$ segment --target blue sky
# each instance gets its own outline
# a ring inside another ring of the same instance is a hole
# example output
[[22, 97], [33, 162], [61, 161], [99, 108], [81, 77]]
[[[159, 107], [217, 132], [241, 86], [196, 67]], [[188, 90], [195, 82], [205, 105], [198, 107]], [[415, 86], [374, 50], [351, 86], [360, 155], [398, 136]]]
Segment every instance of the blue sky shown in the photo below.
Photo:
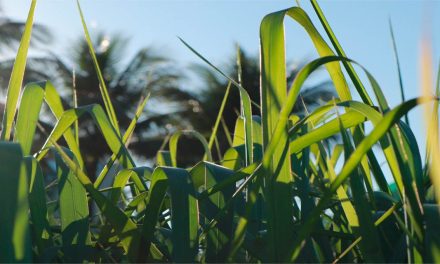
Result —
[[[196, 1], [172, 0], [155, 1], [151, 0], [82, 0], [81, 4], [92, 34], [101, 31], [111, 34], [117, 32], [131, 38], [127, 50], [129, 54], [141, 47], [151, 44], [177, 60], [182, 68], [193, 62], [198, 62], [197, 58], [180, 43], [176, 36], [181, 37], [214, 63], [222, 66], [233, 53], [235, 41], [239, 43], [249, 52], [257, 54], [259, 46], [259, 23], [265, 14], [295, 5], [297, 1], [277, 0], [200, 0]], [[440, 25], [440, 1], [370, 1], [320, 1], [321, 6], [336, 35], [349, 57], [361, 63], [376, 77], [391, 105], [400, 103], [400, 95], [388, 24], [388, 18], [392, 20], [402, 67], [404, 85], [407, 99], [419, 95], [418, 85], [420, 44], [423, 28], [430, 28], [433, 43], [435, 68], [439, 60], [440, 29], [435, 25]], [[56, 41], [51, 47], [57, 54], [66, 55], [71, 42], [82, 34], [81, 25], [74, 0], [39, 0], [35, 17], [36, 22], [49, 26], [55, 34]], [[310, 60], [318, 56], [303, 29], [293, 22], [286, 21], [287, 58], [293, 61]], [[6, 14], [14, 18], [25, 19], [30, 0], [3, 0], [2, 4]], [[410, 117], [420, 144], [424, 144], [420, 111], [415, 111]], [[300, 5], [306, 10], [320, 31], [325, 35], [314, 13], [309, 1], [300, 1]]]

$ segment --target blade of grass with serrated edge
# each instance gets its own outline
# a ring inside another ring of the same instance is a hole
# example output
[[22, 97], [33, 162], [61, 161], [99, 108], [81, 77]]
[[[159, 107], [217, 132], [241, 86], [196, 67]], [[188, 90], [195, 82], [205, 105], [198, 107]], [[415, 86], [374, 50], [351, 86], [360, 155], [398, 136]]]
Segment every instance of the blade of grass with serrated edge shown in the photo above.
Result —
[[119, 131], [118, 121], [114, 109], [113, 105], [109, 96], [107, 88], [102, 74], [97, 60], [93, 45], [87, 27], [83, 13], [80, 6], [79, 0], [77, 0], [77, 6], [78, 10], [81, 20], [85, 36], [86, 41], [89, 49], [90, 54], [92, 58], [99, 82], [99, 87], [106, 111], [113, 126], [118, 135], [120, 135], [120, 129]]
[[18, 100], [20, 95], [26, 64], [27, 55], [31, 37], [34, 12], [36, 4], [36, 0], [32, 0], [27, 19], [25, 25], [24, 30], [18, 51], [15, 60], [10, 78], [4, 111], [2, 124], [2, 128], [1, 139], [6, 141], [10, 139], [11, 132], [16, 111], [17, 105]]
[[[124, 145], [126, 144], [133, 133], [136, 126], [137, 122], [141, 115], [150, 97], [150, 93], [148, 93], [147, 96], [142, 99], [138, 105], [135, 114], [128, 127], [123, 136], [122, 141]], [[112, 154], [112, 155], [105, 166], [103, 168], [94, 183], [95, 188], [99, 188], [99, 187], [107, 174], [109, 170], [117, 159], [119, 158], [118, 155]]]

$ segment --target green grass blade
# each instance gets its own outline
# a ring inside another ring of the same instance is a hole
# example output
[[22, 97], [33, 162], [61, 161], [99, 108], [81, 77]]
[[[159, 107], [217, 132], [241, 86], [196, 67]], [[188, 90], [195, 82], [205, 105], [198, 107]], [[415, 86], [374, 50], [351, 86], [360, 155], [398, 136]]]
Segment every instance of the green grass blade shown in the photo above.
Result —
[[12, 128], [18, 100], [20, 95], [26, 64], [27, 55], [30, 43], [33, 22], [34, 12], [36, 4], [36, 0], [32, 0], [31, 5], [20, 44], [13, 67], [9, 83], [8, 88], [6, 103], [3, 116], [2, 127], [1, 140], [9, 140], [10, 138]]
[[[359, 220], [359, 226], [353, 228], [354, 231], [364, 237], [360, 244], [360, 247], [364, 260], [369, 263], [383, 263], [384, 260], [379, 239], [378, 230], [375, 228], [371, 213], [372, 209], [369, 204], [363, 182], [361, 176], [362, 171], [360, 167], [358, 169], [353, 170], [350, 176], [350, 185], [356, 212]], [[353, 153], [353, 146], [345, 129], [341, 124], [340, 128], [342, 137], [343, 138], [345, 159], [347, 160]], [[337, 188], [338, 191], [342, 186], [342, 185]]]
[[[203, 230], [207, 240], [207, 246], [206, 250], [205, 261], [210, 263], [214, 262], [218, 263], [225, 262], [229, 248], [230, 240], [233, 233], [233, 213], [232, 208], [226, 211], [221, 218], [216, 218], [216, 217], [226, 205], [231, 198], [235, 190], [235, 186], [231, 185], [212, 195], [198, 201], [200, 210], [201, 220], [201, 225], [204, 226], [209, 224], [214, 218], [217, 224], [215, 228], [212, 228], [208, 231]], [[210, 188], [232, 176], [234, 172], [223, 167], [207, 162], [201, 162], [191, 169], [190, 173], [194, 189], [198, 191], [199, 193]], [[202, 220], [205, 220], [203, 224]]]
[[[137, 108], [134, 116], [129, 125], [122, 138], [122, 141], [124, 145], [126, 144], [133, 133], [137, 123], [150, 97], [150, 94], [149, 94], [141, 100]], [[109, 170], [117, 159], [119, 158], [118, 155], [112, 154], [112, 155], [105, 166], [103, 168], [94, 183], [95, 188], [99, 188], [99, 187], [107, 174]]]
[[143, 247], [148, 247], [153, 238], [153, 234], [167, 188], [169, 188], [169, 192], [171, 197], [171, 212], [172, 240], [173, 244], [172, 255], [174, 262], [194, 262], [198, 247], [198, 210], [197, 201], [194, 196], [194, 190], [191, 184], [189, 173], [183, 169], [175, 168], [157, 167], [153, 173], [151, 186], [147, 200], [146, 211], [147, 213], [144, 219], [142, 234]]
[[203, 147], [205, 152], [205, 156], [207, 161], [212, 161], [212, 157], [210, 149], [208, 143], [204, 137], [199, 133], [197, 131], [191, 130], [185, 130], [181, 131], [178, 131], [171, 136], [169, 141], [169, 145], [171, 158], [172, 165], [173, 167], [177, 167], [177, 145], [179, 140], [182, 135], [194, 137], [200, 141]]
[[[425, 239], [426, 245], [426, 259], [423, 260], [427, 262], [438, 263], [440, 260], [440, 236], [439, 232], [427, 232]], [[440, 226], [440, 206], [433, 204], [425, 204], [424, 206], [426, 226], [427, 230], [439, 230]]]
[[304, 239], [309, 233], [322, 210], [323, 210], [333, 194], [357, 167], [368, 150], [389, 131], [390, 128], [406, 113], [414, 107], [421, 103], [425, 103], [433, 99], [427, 98], [422, 98], [418, 99], [412, 99], [398, 106], [385, 115], [379, 123], [378, 123], [370, 134], [364, 138], [357, 148], [346, 162], [341, 171], [332, 183], [324, 197], [322, 197], [317, 206], [311, 214], [310, 218], [304, 224], [298, 235], [292, 248], [291, 261], [295, 260], [298, 256], [300, 248], [299, 246]]
[[182, 43], [188, 48], [196, 55], [221, 75], [229, 80], [239, 90], [241, 105], [240, 104], [241, 114], [245, 121], [245, 131], [246, 153], [246, 165], [250, 165], [253, 161], [253, 148], [252, 125], [252, 114], [251, 101], [249, 95], [245, 89], [238, 83], [232, 78], [227, 75], [205, 58], [187, 43], [183, 39], [179, 38]]
[[[218, 129], [223, 113], [228, 97], [231, 86], [231, 82], [229, 82], [225, 92], [218, 114], [212, 130], [210, 138], [208, 142], [208, 146], [211, 151], [217, 134]], [[205, 159], [208, 157], [206, 156], [203, 158]]]
[[[73, 171], [64, 163], [61, 157], [57, 152], [55, 154], [58, 182], [59, 202], [61, 225], [61, 232], [63, 245], [91, 245], [91, 236], [89, 230], [89, 224], [88, 220], [89, 216], [89, 211], [86, 191], [75, 175]], [[64, 152], [69, 155], [70, 159], [74, 160], [72, 153], [64, 148]], [[79, 256], [75, 256], [80, 258], [78, 259], [72, 259], [69, 261], [80, 261], [81, 257]]]
[[134, 182], [137, 191], [140, 192], [145, 192], [146, 190], [145, 183], [144, 183], [142, 178], [144, 170], [140, 171], [139, 172], [140, 167], [138, 167], [137, 170], [133, 169], [126, 169], [122, 170], [116, 175], [114, 180], [113, 185], [114, 192], [112, 192], [111, 198], [115, 205], [118, 200], [119, 199], [123, 189], [127, 184], [130, 179]]
[[20, 143], [24, 156], [30, 155], [32, 144], [34, 141], [34, 137], [37, 124], [39, 119], [39, 115], [43, 100], [44, 96], [44, 91], [39, 85], [33, 84], [29, 84], [25, 86], [25, 87], [22, 95], [18, 112], [16, 124], [15, 129], [14, 141]]
[[[43, 87], [45, 91], [45, 96], [44, 98], [47, 104], [58, 121], [64, 113], [64, 108], [59, 94], [53, 85], [50, 81], [47, 81], [43, 83], [42, 82], [41, 87]], [[79, 144], [73, 132], [68, 128], [63, 135], [66, 142], [69, 148], [75, 155], [75, 157], [78, 161], [81, 167], [83, 167], [84, 162], [79, 148]]]
[[[399, 82], [399, 86], [401, 95], [401, 101], [404, 102], [405, 102], [405, 96], [403, 84], [401, 69], [400, 62], [397, 49], [396, 41], [395, 39], [393, 27], [390, 18], [389, 23], [390, 32], [393, 48], [394, 58], [395, 58], [397, 69]], [[405, 121], [409, 126], [409, 122], [408, 115], [405, 115]]]
[[30, 233], [28, 214], [29, 207], [28, 200], [28, 191], [29, 189], [27, 181], [26, 170], [22, 161], [23, 158], [20, 145], [14, 143], [0, 142], [0, 159], [2, 162], [2, 166], [0, 166], [0, 184], [1, 188], [0, 195], [0, 199], [2, 202], [2, 211], [0, 215], [0, 232], [1, 236], [0, 243], [0, 262], [31, 262], [32, 260]]
[[[293, 215], [293, 211], [291, 199], [287, 197], [292, 197], [292, 186], [293, 178], [290, 171], [290, 160], [288, 157], [289, 149], [287, 124], [285, 124], [278, 136], [277, 140], [279, 141], [278, 147], [272, 153], [269, 164], [263, 164], [267, 173], [266, 185], [264, 189], [267, 207], [268, 240], [267, 241], [268, 247], [267, 252], [269, 261], [284, 261], [292, 237], [293, 231], [292, 221]], [[266, 16], [261, 23], [260, 29], [261, 51], [261, 104], [263, 147], [264, 150], [271, 140], [276, 126], [280, 117], [279, 113], [286, 100], [287, 95], [284, 29], [283, 22], [286, 11], [281, 11]]]
[[[320, 20], [322, 25], [324, 28], [338, 55], [342, 57], [347, 57], [335, 35], [332, 30], [328, 22], [323, 13], [316, 0], [311, 0], [312, 5], [317, 15]], [[348, 74], [352, 80], [358, 92], [364, 103], [371, 105], [373, 105], [373, 103], [365, 88], [360, 80], [360, 79], [350, 62], [346, 61], [342, 61], [343, 64]]]
[[340, 120], [336, 118], [322, 125], [315, 129], [310, 131], [306, 134], [295, 139], [290, 142], [290, 149], [291, 153], [295, 153], [300, 151], [304, 148], [312, 144], [329, 137], [339, 132], [340, 130], [339, 125], [339, 120], [344, 128], [350, 128], [360, 124], [366, 121], [366, 117], [361, 113], [354, 110], [352, 110], [340, 116]]
[[110, 200], [106, 198], [103, 194], [93, 187], [93, 185], [89, 178], [78, 166], [76, 162], [71, 159], [67, 153], [54, 141], [50, 142], [54, 146], [64, 162], [74, 174], [88, 192], [90, 196], [96, 203], [105, 217], [107, 221], [111, 224], [119, 238], [122, 246], [127, 254], [128, 258], [133, 262], [137, 260], [138, 252], [140, 250], [139, 245], [139, 235], [136, 224], [117, 207], [112, 204]]
[[124, 168], [131, 168], [135, 165], [128, 151], [117, 133], [100, 105], [95, 104], [65, 111], [53, 129], [37, 157], [39, 161], [47, 152], [47, 148], [51, 146], [53, 142], [59, 139], [74, 123], [80, 117], [85, 114], [89, 114], [93, 119], [97, 127], [98, 127], [112, 152], [117, 155], [120, 153], [120, 161]]
[[99, 86], [102, 97], [106, 111], [109, 117], [111, 123], [118, 134], [120, 134], [117, 117], [116, 116], [113, 105], [109, 96], [107, 87], [100, 69], [96, 56], [93, 46], [86, 24], [85, 19], [80, 6], [79, 0], [77, 0], [77, 6], [81, 20], [85, 36], [86, 41], [89, 48], [89, 51], [92, 58], [93, 62], [98, 78], [99, 82]]
[[42, 254], [44, 250], [52, 245], [52, 232], [51, 232], [48, 220], [48, 212], [46, 204], [46, 196], [44, 184], [44, 176], [37, 160], [32, 157], [25, 157], [24, 160], [28, 177], [29, 186], [29, 199], [30, 217], [33, 224], [32, 233], [32, 240], [36, 245], [38, 254]]
[[[324, 40], [315, 27], [308, 16], [302, 8], [294, 7], [286, 10], [286, 14], [300, 24], [306, 30], [316, 49], [321, 57], [336, 55], [335, 54]], [[340, 63], [330, 63], [325, 65], [333, 82], [336, 90], [339, 96], [343, 100], [350, 100], [352, 96], [351, 95], [349, 88], [339, 64]], [[345, 56], [338, 54], [342, 57], [346, 57]]]

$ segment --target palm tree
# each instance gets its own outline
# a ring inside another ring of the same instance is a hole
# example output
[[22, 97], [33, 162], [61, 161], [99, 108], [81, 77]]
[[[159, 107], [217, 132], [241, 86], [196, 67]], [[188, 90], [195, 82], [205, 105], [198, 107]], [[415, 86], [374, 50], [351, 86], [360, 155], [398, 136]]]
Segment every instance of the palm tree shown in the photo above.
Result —
[[[161, 139], [170, 132], [166, 128], [170, 126], [174, 129], [187, 127], [188, 123], [182, 120], [190, 106], [183, 103], [194, 99], [191, 93], [180, 89], [179, 85], [182, 75], [175, 69], [174, 64], [171, 60], [161, 55], [151, 47], [144, 48], [136, 52], [128, 61], [123, 50], [127, 43], [126, 39], [118, 35], [107, 36], [100, 32], [92, 40], [95, 49], [97, 60], [101, 70], [120, 125], [121, 130], [126, 129], [134, 115], [135, 109], [141, 97], [147, 93], [152, 95], [142, 120], [138, 124], [131, 141], [130, 148], [140, 155], [150, 157], [155, 154], [161, 143], [156, 139]], [[54, 56], [49, 60], [52, 71], [46, 72], [47, 78], [52, 80], [56, 76], [55, 82], [62, 86], [61, 91], [65, 106], [69, 108], [74, 107], [72, 96], [72, 88], [73, 84], [72, 73], [75, 73], [75, 88], [79, 106], [97, 103], [103, 104], [99, 88], [99, 81], [85, 40], [81, 37], [72, 47], [72, 53], [66, 62]], [[79, 122], [80, 128], [80, 147], [85, 156], [86, 169], [92, 177], [96, 174], [99, 162], [108, 156], [109, 151], [103, 138], [91, 119], [84, 119]]]

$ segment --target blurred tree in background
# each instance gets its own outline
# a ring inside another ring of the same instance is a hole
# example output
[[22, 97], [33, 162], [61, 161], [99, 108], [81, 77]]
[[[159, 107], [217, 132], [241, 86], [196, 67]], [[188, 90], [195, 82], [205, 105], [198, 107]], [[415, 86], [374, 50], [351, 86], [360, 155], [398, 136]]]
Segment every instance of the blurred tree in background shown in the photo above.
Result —
[[[149, 157], [159, 148], [160, 143], [153, 141], [151, 145], [146, 142], [150, 137], [163, 139], [168, 132], [167, 127], [185, 128], [187, 124], [181, 121], [186, 111], [185, 102], [192, 99], [191, 94], [183, 91], [179, 87], [182, 76], [174, 66], [174, 62], [159, 53], [150, 46], [137, 51], [132, 58], [127, 59], [124, 48], [127, 44], [128, 40], [118, 35], [107, 36], [100, 32], [92, 40], [95, 50], [98, 63], [100, 67], [119, 121], [120, 128], [124, 131], [134, 116], [135, 110], [141, 99], [149, 93], [151, 97], [147, 109], [141, 118], [130, 142], [130, 148], [135, 151], [138, 156]], [[47, 78], [53, 80], [55, 75], [59, 79], [54, 81], [63, 87], [63, 97], [66, 107], [70, 108], [75, 107], [73, 91], [76, 91], [77, 105], [82, 106], [97, 103], [103, 104], [99, 87], [99, 81], [86, 42], [82, 36], [72, 47], [70, 56], [67, 61], [57, 58], [52, 59], [52, 68], [57, 72], [48, 74]], [[100, 132], [94, 124], [92, 118], [82, 118], [79, 123], [79, 129], [80, 147], [85, 156], [86, 168], [90, 175], [95, 175], [100, 161], [104, 162], [110, 152]]]
[[[98, 62], [102, 72], [122, 130], [127, 128], [142, 97], [150, 93], [151, 97], [130, 141], [129, 147], [137, 156], [151, 161], [168, 136], [176, 130], [187, 129], [194, 129], [205, 135], [210, 134], [228, 84], [227, 80], [219, 75], [206, 65], [199, 64], [193, 65], [190, 69], [199, 79], [200, 87], [189, 89], [185, 87], [186, 73], [176, 68], [176, 62], [164, 55], [165, 52], [149, 47], [138, 50], [131, 59], [126, 56], [127, 39], [115, 34], [107, 37], [103, 32], [94, 35], [93, 42]], [[76, 91], [77, 105], [81, 106], [96, 103], [103, 104], [99, 88], [99, 83], [86, 41], [82, 35], [70, 48], [71, 53], [65, 60], [55, 54], [47, 53], [43, 56], [29, 58], [25, 82], [48, 79], [52, 81], [63, 96], [63, 102], [66, 108], [75, 107], [73, 92]], [[259, 85], [260, 79], [258, 55], [252, 56], [238, 48], [240, 56], [240, 70], [237, 64], [237, 56], [231, 56], [222, 68], [230, 76], [238, 80], [239, 70], [241, 84], [248, 92], [254, 104], [252, 110], [254, 114], [259, 115], [260, 94]], [[85, 156], [86, 170], [91, 177], [95, 176], [100, 164], [104, 163], [110, 152], [103, 138], [91, 119], [83, 118], [79, 121], [80, 135], [80, 147]], [[226, 131], [233, 133], [236, 120], [240, 110], [238, 90], [232, 86], [223, 114], [223, 128], [218, 131], [218, 145], [222, 152], [229, 147]], [[333, 93], [328, 82], [323, 82], [301, 92], [302, 101], [295, 106], [295, 112], [304, 112], [304, 105], [311, 109], [317, 105], [332, 98]], [[195, 139], [185, 138], [179, 142], [179, 152], [192, 154], [179, 156], [179, 165], [189, 165], [198, 160], [203, 153], [203, 149]], [[5, 19], [5, 44], [0, 43], [0, 52], [2, 47], [10, 47], [18, 42], [13, 37], [20, 37], [21, 31], [15, 35], [8, 33], [10, 27], [16, 26], [18, 31], [24, 24]], [[12, 60], [4, 60], [0, 65], [1, 72], [0, 83], [3, 87], [7, 87], [8, 79], [12, 66]], [[48, 30], [38, 25], [36, 31], [37, 40], [44, 44], [50, 39]], [[299, 67], [290, 66], [288, 72], [288, 78], [285, 82], [289, 85], [298, 72]], [[39, 121], [46, 130], [50, 131], [55, 121], [49, 119]], [[4, 33], [0, 24], [0, 36]]]

